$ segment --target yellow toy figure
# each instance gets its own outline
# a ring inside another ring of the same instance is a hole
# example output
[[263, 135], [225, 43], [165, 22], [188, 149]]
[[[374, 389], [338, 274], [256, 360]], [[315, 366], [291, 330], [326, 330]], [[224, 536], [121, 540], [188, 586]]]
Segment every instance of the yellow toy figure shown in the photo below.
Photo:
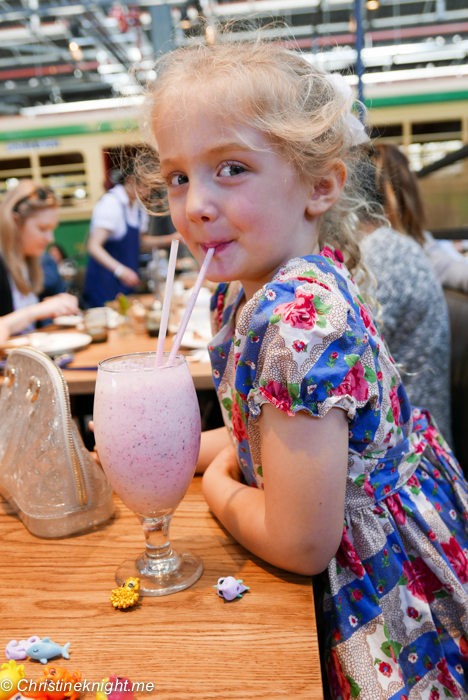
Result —
[[0, 668], [0, 700], [7, 700], [17, 692], [17, 687], [20, 680], [25, 678], [24, 665], [20, 665], [18, 666], [15, 660], [11, 660], [7, 663], [3, 663]]
[[130, 577], [117, 589], [112, 590], [110, 600], [115, 609], [125, 609], [131, 607], [138, 601], [139, 597], [138, 591], [140, 586], [140, 582], [139, 578]]

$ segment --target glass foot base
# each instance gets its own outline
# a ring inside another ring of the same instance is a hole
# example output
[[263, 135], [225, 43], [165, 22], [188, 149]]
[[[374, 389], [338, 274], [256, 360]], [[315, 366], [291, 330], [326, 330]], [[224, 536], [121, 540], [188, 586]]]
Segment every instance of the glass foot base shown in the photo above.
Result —
[[203, 563], [199, 556], [188, 551], [172, 551], [173, 565], [170, 571], [162, 572], [157, 570], [157, 567], [151, 568], [147, 566], [147, 560], [145, 553], [136, 560], [127, 560], [119, 567], [115, 575], [116, 581], [119, 586], [129, 577], [138, 577], [140, 581], [140, 588], [139, 592], [141, 596], [162, 596], [171, 594], [187, 588], [194, 584], [201, 577], [203, 570]]

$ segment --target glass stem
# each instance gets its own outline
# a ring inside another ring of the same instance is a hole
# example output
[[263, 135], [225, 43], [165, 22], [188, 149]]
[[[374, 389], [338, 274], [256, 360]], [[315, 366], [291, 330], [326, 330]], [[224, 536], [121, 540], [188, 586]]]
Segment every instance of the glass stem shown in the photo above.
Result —
[[146, 551], [145, 553], [146, 565], [152, 568], [159, 568], [159, 565], [173, 556], [169, 538], [169, 530], [174, 511], [173, 509], [164, 515], [156, 518], [150, 518], [138, 516], [144, 532], [146, 540]]

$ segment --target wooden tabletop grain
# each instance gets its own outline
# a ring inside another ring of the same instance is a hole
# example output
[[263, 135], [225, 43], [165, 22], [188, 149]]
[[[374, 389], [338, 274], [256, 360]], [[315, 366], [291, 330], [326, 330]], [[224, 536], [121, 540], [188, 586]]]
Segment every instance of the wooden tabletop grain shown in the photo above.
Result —
[[[74, 360], [70, 365], [71, 369], [64, 369], [64, 375], [71, 395], [82, 394], [93, 394], [98, 370], [88, 370], [76, 369], [84, 367], [96, 367], [101, 360], [117, 355], [138, 352], [153, 352], [157, 350], [158, 338], [152, 338], [145, 334], [138, 335], [131, 333], [122, 337], [117, 330], [109, 330], [108, 335], [108, 341], [101, 343], [93, 343], [83, 350], [76, 353]], [[214, 385], [210, 363], [188, 362], [196, 389], [213, 389]], [[169, 351], [172, 346], [172, 339], [167, 339], [165, 349]]]
[[[174, 516], [171, 534], [172, 544], [182, 543], [201, 556], [204, 563], [204, 572], [200, 580], [187, 590], [161, 598], [142, 598], [135, 607], [125, 611], [114, 610], [109, 601], [110, 590], [115, 587], [114, 572], [123, 560], [137, 555], [143, 548], [143, 537], [137, 518], [116, 498], [116, 517], [101, 528], [85, 534], [61, 540], [42, 540], [32, 536], [4, 502], [0, 502], [0, 528], [3, 593], [0, 597], [0, 646], [3, 650], [10, 640], [26, 639], [33, 635], [46, 636], [63, 645], [70, 640], [70, 660], [54, 661], [71, 671], [78, 669], [90, 684], [115, 673], [137, 682], [154, 683], [154, 690], [136, 693], [137, 700], [148, 697], [164, 700], [303, 700], [323, 699], [311, 580], [281, 571], [252, 556], [229, 536], [210, 513], [201, 493], [201, 478], [195, 477], [187, 495]], [[242, 579], [251, 589], [243, 598], [229, 603], [218, 597], [213, 587], [219, 577], [229, 575]], [[27, 679], [37, 680], [41, 674], [42, 664], [28, 660], [24, 662]], [[87, 692], [82, 697], [93, 698], [95, 693]]]

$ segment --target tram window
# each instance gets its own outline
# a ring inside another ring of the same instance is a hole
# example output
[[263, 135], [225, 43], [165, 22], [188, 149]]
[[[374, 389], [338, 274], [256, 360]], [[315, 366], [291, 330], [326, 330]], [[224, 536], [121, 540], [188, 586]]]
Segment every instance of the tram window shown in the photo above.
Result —
[[393, 124], [391, 125], [373, 125], [371, 132], [371, 139], [381, 138], [402, 137], [403, 133], [403, 128], [401, 124]]
[[0, 197], [6, 190], [15, 186], [21, 178], [31, 178], [31, 163], [29, 157], [24, 157], [20, 158], [14, 158], [0, 159]]
[[[456, 139], [443, 141], [433, 141], [421, 143], [412, 143], [408, 148], [408, 155], [411, 167], [414, 171], [418, 171], [422, 168], [441, 159], [451, 152], [458, 150], [463, 146], [463, 141]], [[464, 162], [460, 161], [450, 166], [441, 169], [432, 175], [435, 177], [446, 178], [463, 172]]]
[[79, 205], [79, 203], [85, 201], [88, 197], [88, 189], [86, 168], [83, 154], [78, 152], [70, 153], [57, 153], [39, 156], [39, 162], [41, 173], [42, 181], [54, 190], [59, 196], [61, 200], [61, 205], [66, 207]]
[[412, 130], [413, 136], [416, 136], [451, 133], [460, 133], [462, 129], [461, 120], [449, 120], [451, 121], [429, 122], [418, 122], [412, 124]]

